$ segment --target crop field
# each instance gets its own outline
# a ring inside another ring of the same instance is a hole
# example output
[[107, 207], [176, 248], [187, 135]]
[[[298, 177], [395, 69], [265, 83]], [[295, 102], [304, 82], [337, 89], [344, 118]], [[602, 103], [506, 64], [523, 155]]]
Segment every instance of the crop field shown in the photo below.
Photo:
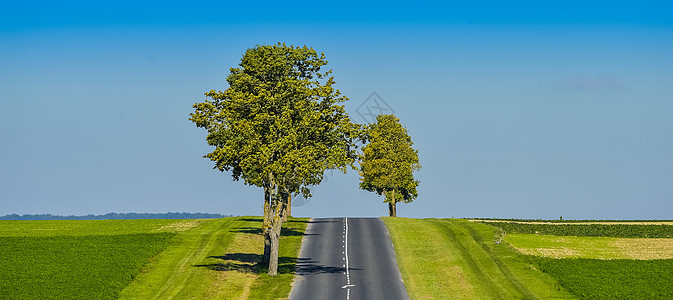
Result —
[[548, 235], [561, 236], [607, 237], [636, 238], [673, 238], [673, 225], [664, 225], [668, 223], [657, 222], [653, 224], [649, 225], [643, 222], [624, 224], [622, 223], [610, 224], [602, 222], [600, 224], [584, 223], [572, 223], [522, 222], [487, 222], [491, 225], [500, 228], [508, 233], [518, 233]]
[[550, 275], [563, 287], [578, 297], [585, 299], [673, 299], [673, 292], [670, 288], [673, 277], [673, 239], [669, 238], [673, 230], [671, 225], [616, 224], [610, 225], [603, 223], [597, 224], [588, 222], [582, 225], [573, 224], [569, 225], [528, 222], [523, 223], [489, 222], [504, 236], [504, 240], [521, 253], [538, 269]]
[[508, 234], [505, 240], [522, 253], [526, 254], [556, 258], [579, 258], [602, 259], [628, 259], [643, 260], [666, 259], [673, 259], [673, 239], [665, 238], [659, 239], [637, 238], [591, 237], [541, 235], [533, 234]]
[[241, 217], [203, 220], [115, 220], [91, 221], [0, 221], [0, 298], [21, 299], [110, 299], [123, 298], [132, 299], [171, 298], [215, 299], [223, 295], [259, 299], [287, 298], [302, 237], [307, 220], [295, 219], [285, 223], [281, 246], [280, 276], [270, 279], [259, 264], [261, 245], [261, 219]]
[[115, 298], [118, 292], [132, 281], [147, 261], [164, 249], [175, 235], [175, 231], [163, 228], [176, 222], [163, 220], [139, 221], [0, 221], [0, 296], [15, 299], [46, 299], [58, 297], [72, 299], [108, 299]]

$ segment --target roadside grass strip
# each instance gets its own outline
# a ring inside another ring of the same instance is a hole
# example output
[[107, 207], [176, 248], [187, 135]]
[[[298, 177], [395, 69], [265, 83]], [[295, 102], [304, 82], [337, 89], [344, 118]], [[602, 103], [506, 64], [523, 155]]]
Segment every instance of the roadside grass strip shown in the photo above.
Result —
[[444, 299], [448, 297], [458, 299], [573, 299], [572, 295], [559, 286], [552, 277], [538, 270], [523, 256], [505, 244], [496, 244], [498, 231], [493, 227], [484, 224], [452, 219], [426, 219], [382, 218], [389, 230], [395, 249], [398, 263], [406, 287], [411, 299]]
[[168, 299], [173, 298], [186, 299], [282, 299], [288, 297], [302, 238], [308, 219], [291, 219], [283, 224], [279, 256], [279, 275], [275, 277], [266, 275], [266, 266], [261, 264], [263, 240], [261, 233], [261, 217], [237, 217], [213, 220], [178, 235], [170, 246], [145, 267], [146, 271], [121, 292], [121, 299]]

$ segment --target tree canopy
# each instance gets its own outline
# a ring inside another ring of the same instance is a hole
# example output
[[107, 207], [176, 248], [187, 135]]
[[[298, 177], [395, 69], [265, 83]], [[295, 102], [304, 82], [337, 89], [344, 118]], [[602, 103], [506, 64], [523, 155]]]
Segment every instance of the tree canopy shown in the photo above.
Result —
[[212, 91], [205, 93], [207, 99], [194, 105], [195, 111], [189, 117], [198, 127], [208, 130], [206, 141], [216, 149], [204, 156], [215, 163], [215, 168], [221, 171], [230, 171], [234, 180], [243, 179], [245, 184], [264, 188], [264, 221], [263, 228], [265, 239], [264, 258], [269, 264], [269, 275], [277, 274], [278, 244], [283, 218], [286, 212], [289, 196], [301, 193], [306, 197], [311, 197], [310, 187], [321, 183], [326, 169], [338, 169], [344, 172], [352, 165], [357, 155], [355, 142], [360, 133], [359, 126], [352, 123], [341, 104], [349, 100], [333, 87], [335, 82], [330, 70], [322, 71], [327, 62], [325, 56], [306, 46], [298, 47], [278, 43], [274, 45], [259, 45], [247, 50], [236, 68], [231, 68], [227, 81], [229, 87], [224, 91]]
[[365, 138], [368, 142], [362, 149], [360, 173], [363, 177], [359, 188], [385, 196], [384, 201], [389, 204], [389, 216], [396, 216], [396, 203], [401, 202], [410, 203], [418, 196], [417, 188], [419, 181], [414, 179], [413, 172], [420, 169], [418, 151], [412, 148], [413, 144], [406, 128], [401, 125], [398, 118], [393, 115], [383, 115], [378, 115], [375, 123], [368, 125], [365, 129]]

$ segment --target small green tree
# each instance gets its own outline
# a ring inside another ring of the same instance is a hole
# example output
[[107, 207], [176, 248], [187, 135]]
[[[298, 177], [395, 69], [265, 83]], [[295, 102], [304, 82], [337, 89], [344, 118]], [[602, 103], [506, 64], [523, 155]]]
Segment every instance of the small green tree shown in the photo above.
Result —
[[385, 196], [384, 202], [388, 204], [390, 217], [396, 217], [396, 203], [401, 202], [410, 203], [418, 196], [417, 189], [419, 182], [413, 178], [413, 172], [421, 168], [418, 157], [418, 151], [412, 148], [413, 143], [406, 128], [401, 125], [398, 118], [393, 115], [378, 115], [375, 123], [368, 125], [365, 129], [366, 144], [362, 150], [360, 171], [361, 177], [360, 188], [369, 191]]
[[351, 122], [341, 102], [349, 100], [333, 87], [335, 79], [329, 75], [331, 71], [321, 72], [321, 68], [327, 64], [324, 54], [318, 55], [313, 48], [288, 46], [279, 43], [275, 45], [261, 45], [247, 50], [243, 56], [238, 68], [231, 68], [227, 81], [229, 86], [224, 92], [212, 90], [205, 94], [210, 99], [194, 104], [195, 111], [190, 114], [190, 120], [208, 131], [207, 143], [215, 147], [214, 151], [203, 156], [215, 162], [215, 168], [221, 171], [231, 171], [234, 180], [244, 179], [245, 184], [264, 188], [264, 215], [263, 220], [264, 250], [263, 263], [269, 263], [268, 274], [277, 275], [279, 241], [283, 220], [288, 209], [290, 196], [301, 193], [305, 197], [310, 197], [310, 187], [321, 183], [325, 170], [335, 168], [346, 172], [347, 166], [352, 165], [357, 156], [355, 143], [360, 133], [359, 126]]

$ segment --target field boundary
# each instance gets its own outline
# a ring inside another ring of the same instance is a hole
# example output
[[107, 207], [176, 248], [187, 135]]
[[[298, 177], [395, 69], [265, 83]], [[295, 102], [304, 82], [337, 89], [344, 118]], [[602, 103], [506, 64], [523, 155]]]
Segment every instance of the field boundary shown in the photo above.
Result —
[[616, 221], [612, 222], [598, 221], [576, 222], [570, 221], [565, 222], [535, 221], [520, 221], [504, 220], [482, 219], [468, 219], [468, 221], [473, 222], [496, 223], [504, 223], [527, 224], [554, 225], [673, 225], [673, 221]]

